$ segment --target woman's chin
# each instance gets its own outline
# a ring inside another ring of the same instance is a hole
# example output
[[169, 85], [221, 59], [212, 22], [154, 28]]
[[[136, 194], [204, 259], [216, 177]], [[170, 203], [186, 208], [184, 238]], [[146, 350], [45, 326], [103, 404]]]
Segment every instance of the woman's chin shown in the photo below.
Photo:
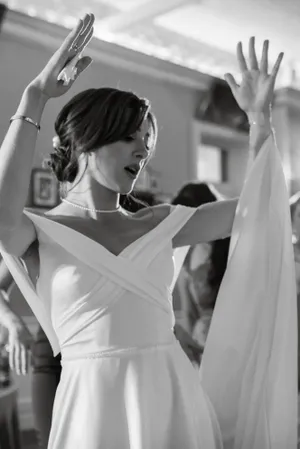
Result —
[[134, 183], [129, 186], [128, 184], [125, 188], [125, 186], [120, 187], [120, 189], [119, 193], [122, 195], [126, 195], [130, 194], [133, 190], [134, 186], [135, 183]]
[[119, 183], [119, 193], [122, 195], [126, 195], [131, 193], [136, 183], [137, 178], [133, 179], [131, 179], [121, 180], [123, 181]]
[[112, 192], [122, 195], [125, 195], [131, 193], [133, 189], [135, 184], [135, 179], [133, 182], [131, 179], [131, 182], [116, 182], [104, 185], [102, 183], [103, 187], [104, 187]]

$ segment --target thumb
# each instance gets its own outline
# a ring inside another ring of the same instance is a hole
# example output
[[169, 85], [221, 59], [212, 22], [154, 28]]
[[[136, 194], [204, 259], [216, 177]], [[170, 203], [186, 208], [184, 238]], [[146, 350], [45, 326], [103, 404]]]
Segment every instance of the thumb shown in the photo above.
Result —
[[232, 74], [228, 73], [227, 72], [224, 76], [225, 81], [226, 81], [229, 86], [231, 90], [233, 95], [235, 96], [237, 92], [239, 85], [236, 83], [235, 79]]
[[76, 65], [77, 72], [77, 76], [79, 75], [91, 65], [93, 61], [91, 57], [87, 56], [85, 56], [78, 60], [78, 61]]

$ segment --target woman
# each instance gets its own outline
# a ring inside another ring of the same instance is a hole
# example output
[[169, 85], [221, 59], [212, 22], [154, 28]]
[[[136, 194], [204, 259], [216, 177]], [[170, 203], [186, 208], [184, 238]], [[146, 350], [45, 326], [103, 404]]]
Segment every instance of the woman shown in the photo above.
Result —
[[[51, 426], [53, 406], [56, 391], [60, 380], [61, 370], [61, 355], [53, 356], [51, 345], [41, 326], [39, 326], [35, 338], [33, 338], [23, 319], [9, 306], [8, 297], [14, 284], [12, 276], [8, 269], [2, 260], [0, 266], [0, 323], [8, 330], [8, 343], [10, 368], [18, 374], [27, 375], [30, 362], [32, 362], [32, 375], [31, 382], [32, 404], [35, 426], [37, 433], [37, 437], [40, 449], [47, 448]], [[157, 204], [155, 197], [151, 192], [145, 191], [136, 191], [133, 195], [122, 197], [120, 200], [122, 207], [132, 213], [137, 211], [145, 207]], [[186, 352], [192, 350], [197, 353], [198, 346], [177, 323], [174, 327], [175, 335], [179, 340], [182, 347]]]
[[[175, 314], [177, 312], [184, 327], [193, 338], [197, 341], [199, 345], [204, 346], [217, 296], [222, 279], [225, 272], [227, 261], [230, 241], [229, 237], [209, 243], [204, 243], [193, 246], [187, 254], [174, 291], [174, 302]], [[219, 194], [206, 183], [188, 183], [182, 187], [171, 203], [175, 205], [179, 204], [190, 207], [200, 207], [201, 205], [217, 201]], [[198, 365], [200, 360], [194, 357], [192, 350], [189, 354], [190, 359]]]
[[[3, 254], [10, 268], [26, 290], [28, 300], [48, 334], [55, 354], [60, 350], [62, 355], [62, 374], [55, 401], [48, 449], [83, 447], [91, 449], [106, 448], [213, 449], [222, 447], [222, 438], [214, 411], [189, 360], [174, 339], [172, 302], [170, 288], [173, 275], [173, 248], [219, 239], [231, 234], [237, 200], [223, 201], [197, 209], [159, 205], [130, 215], [119, 206], [119, 195], [130, 193], [139, 174], [153, 153], [156, 140], [156, 122], [147, 102], [131, 93], [112, 89], [91, 89], [77, 95], [63, 108], [54, 125], [60, 142], [59, 149], [51, 155], [51, 166], [59, 181], [66, 185], [66, 196], [60, 205], [41, 217], [22, 210], [25, 204], [37, 134], [42, 113], [48, 100], [66, 93], [76, 78], [92, 61], [87, 56], [76, 62], [76, 71], [69, 77], [59, 76], [65, 66], [82, 51], [92, 36], [94, 17], [88, 14], [70, 34], [42, 71], [26, 89], [1, 148], [0, 169], [0, 240]], [[271, 75], [267, 74], [268, 44], [264, 45], [261, 67], [258, 68], [253, 38], [250, 42], [250, 70], [238, 44], [238, 59], [244, 80], [239, 87], [231, 75], [225, 76], [238, 103], [248, 114], [251, 125], [251, 148], [257, 153], [265, 142], [271, 142], [270, 109], [275, 81], [282, 57], [278, 58]], [[35, 291], [16, 261], [29, 247], [37, 259], [35, 266], [39, 275]], [[64, 82], [57, 81], [58, 75]]]

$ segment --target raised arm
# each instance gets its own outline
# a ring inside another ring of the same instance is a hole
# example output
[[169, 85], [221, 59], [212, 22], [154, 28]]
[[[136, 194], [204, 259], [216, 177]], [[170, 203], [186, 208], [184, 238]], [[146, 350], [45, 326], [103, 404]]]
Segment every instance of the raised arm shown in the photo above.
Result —
[[[16, 255], [21, 255], [36, 237], [34, 228], [32, 224], [23, 213], [29, 187], [37, 136], [43, 111], [47, 102], [50, 98], [59, 97], [68, 91], [73, 82], [66, 85], [61, 81], [56, 80], [64, 67], [78, 54], [83, 50], [92, 37], [94, 17], [93, 15], [86, 15], [84, 19], [79, 21], [77, 25], [67, 37], [63, 44], [53, 56], [42, 71], [29, 85], [25, 90], [16, 113], [13, 117], [11, 123], [0, 150], [0, 244], [6, 251]], [[76, 62], [77, 76], [91, 63], [91, 58], [85, 57]]]
[[[242, 77], [242, 81], [239, 86], [231, 74], [226, 74], [225, 78], [240, 108], [244, 110], [248, 117], [250, 126], [249, 151], [249, 162], [251, 163], [263, 145], [269, 139], [273, 139], [273, 135], [271, 123], [271, 107], [275, 83], [283, 56], [283, 52], [279, 55], [272, 71], [271, 74], [268, 74], [268, 41], [264, 42], [263, 50], [260, 65], [258, 65], [255, 49], [255, 42], [253, 36], [249, 42], [249, 68], [247, 65], [240, 42], [237, 47], [237, 58]], [[208, 204], [200, 207], [181, 230], [174, 239], [173, 243], [175, 247], [189, 245], [193, 245], [197, 243], [212, 241], [227, 237], [231, 234], [238, 199], [233, 199]]]

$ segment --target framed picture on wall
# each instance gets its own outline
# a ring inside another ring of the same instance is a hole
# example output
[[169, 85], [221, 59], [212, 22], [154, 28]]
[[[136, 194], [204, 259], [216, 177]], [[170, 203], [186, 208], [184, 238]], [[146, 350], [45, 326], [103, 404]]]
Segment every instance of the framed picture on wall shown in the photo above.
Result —
[[31, 177], [31, 207], [52, 208], [56, 206], [59, 202], [59, 186], [57, 181], [50, 170], [42, 168], [36, 168], [38, 169], [33, 169]]

